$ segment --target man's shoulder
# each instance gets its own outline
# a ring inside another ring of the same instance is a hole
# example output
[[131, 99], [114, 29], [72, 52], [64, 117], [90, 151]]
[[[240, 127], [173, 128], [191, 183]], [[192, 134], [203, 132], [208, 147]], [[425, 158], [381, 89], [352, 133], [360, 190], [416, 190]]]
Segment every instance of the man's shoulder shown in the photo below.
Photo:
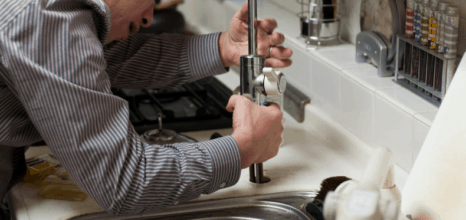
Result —
[[[77, 15], [76, 12], [85, 13], [92, 11], [92, 18], [97, 29], [98, 34], [101, 41], [105, 38], [111, 23], [110, 20], [110, 11], [104, 0], [0, 0], [0, 32], [4, 31], [10, 27], [14, 27], [16, 31], [21, 29], [42, 26], [36, 21], [39, 21], [42, 15], [47, 15], [48, 18], [55, 16], [60, 17], [64, 14], [73, 13], [68, 15]], [[18, 23], [13, 24], [16, 20], [21, 23], [18, 27]], [[47, 11], [52, 13], [42, 13]], [[74, 16], [65, 16], [70, 18]]]

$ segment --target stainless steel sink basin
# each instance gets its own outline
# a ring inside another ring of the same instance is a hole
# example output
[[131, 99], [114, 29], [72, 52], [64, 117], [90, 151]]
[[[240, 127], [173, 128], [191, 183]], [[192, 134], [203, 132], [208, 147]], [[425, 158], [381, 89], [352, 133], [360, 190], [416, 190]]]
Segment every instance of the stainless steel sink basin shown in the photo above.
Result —
[[[135, 216], [119, 217], [117, 219], [158, 220], [235, 220], [258, 220], [268, 219], [307, 220], [313, 219], [303, 210], [303, 205], [311, 202], [316, 195], [316, 192], [287, 192], [281, 193], [236, 198], [186, 203], [171, 207], [160, 212], [150, 213]], [[100, 213], [74, 218], [72, 220], [86, 220], [97, 219], [101, 220], [108, 219], [116, 219], [116, 217], [106, 213]]]

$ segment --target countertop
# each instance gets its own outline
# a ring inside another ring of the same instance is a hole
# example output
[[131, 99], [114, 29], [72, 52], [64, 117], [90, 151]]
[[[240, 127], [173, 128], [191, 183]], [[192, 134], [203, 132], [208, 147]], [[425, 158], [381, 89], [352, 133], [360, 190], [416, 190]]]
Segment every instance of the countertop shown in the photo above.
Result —
[[[357, 179], [362, 175], [371, 150], [369, 146], [357, 138], [342, 127], [321, 110], [309, 104], [306, 108], [305, 123], [297, 123], [288, 113], [284, 114], [285, 121], [284, 142], [276, 157], [264, 163], [265, 175], [271, 178], [271, 182], [264, 184], [249, 183], [249, 169], [242, 170], [241, 178], [235, 186], [221, 190], [209, 195], [204, 195], [190, 202], [263, 194], [291, 191], [313, 191], [318, 190], [322, 180], [329, 177], [342, 175]], [[57, 200], [46, 200], [39, 197], [36, 189], [22, 182], [13, 188], [10, 195], [16, 218], [21, 220], [58, 219], [67, 219], [78, 216], [105, 211], [90, 198], [82, 202], [73, 202]], [[239, 76], [234, 71], [216, 77], [233, 89], [239, 84]], [[201, 141], [208, 140], [213, 131], [183, 133]], [[37, 148], [33, 148], [27, 152], [27, 156], [40, 155], [51, 152], [46, 146]], [[232, 133], [232, 129], [214, 130], [223, 135], [228, 135]]]

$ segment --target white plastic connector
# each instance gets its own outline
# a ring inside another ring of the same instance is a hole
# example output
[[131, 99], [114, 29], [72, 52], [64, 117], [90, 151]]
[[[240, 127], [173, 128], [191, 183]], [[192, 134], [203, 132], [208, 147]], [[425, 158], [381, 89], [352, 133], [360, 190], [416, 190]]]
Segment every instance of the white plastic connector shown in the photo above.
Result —
[[393, 163], [393, 158], [392, 154], [388, 148], [381, 147], [374, 149], [363, 176], [362, 181], [350, 180], [339, 185], [334, 192], [329, 192], [325, 200], [323, 210], [324, 218], [332, 220], [372, 220], [376, 219], [395, 220], [400, 215], [399, 204], [395, 196], [390, 189], [381, 189], [387, 184], [387, 178], [391, 178]]
[[332, 191], [329, 191], [324, 201], [323, 212], [324, 218], [327, 220], [336, 220], [336, 217], [340, 199], [340, 194], [336, 193]]
[[268, 96], [275, 95], [280, 95], [285, 91], [286, 87], [286, 80], [282, 72], [270, 67], [265, 67], [264, 69], [263, 67], [264, 81], [264, 88], [265, 92]]

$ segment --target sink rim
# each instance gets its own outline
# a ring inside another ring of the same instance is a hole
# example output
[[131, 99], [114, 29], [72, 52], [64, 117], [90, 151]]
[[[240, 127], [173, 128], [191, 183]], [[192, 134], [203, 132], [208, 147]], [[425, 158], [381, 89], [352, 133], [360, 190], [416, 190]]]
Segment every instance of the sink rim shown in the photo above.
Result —
[[[286, 211], [292, 210], [298, 214], [304, 216], [308, 219], [312, 219], [310, 215], [305, 210], [303, 205], [304, 205], [312, 201], [318, 193], [314, 190], [313, 191], [295, 191], [283, 192], [259, 195], [240, 197], [215, 199], [203, 201], [196, 201], [181, 203], [178, 205], [169, 207], [161, 211], [149, 211], [143, 214], [123, 216], [117, 216], [104, 212], [95, 213], [71, 218], [70, 220], [83, 220], [100, 219], [98, 220], [116, 219], [120, 220], [127, 219], [141, 219], [154, 218], [173, 217], [193, 213], [199, 213], [213, 211], [219, 211], [240, 208], [263, 207], [279, 209]], [[238, 216], [231, 216], [240, 219], [242, 218]], [[286, 200], [292, 201], [288, 203]], [[255, 218], [247, 218], [251, 220]]]

